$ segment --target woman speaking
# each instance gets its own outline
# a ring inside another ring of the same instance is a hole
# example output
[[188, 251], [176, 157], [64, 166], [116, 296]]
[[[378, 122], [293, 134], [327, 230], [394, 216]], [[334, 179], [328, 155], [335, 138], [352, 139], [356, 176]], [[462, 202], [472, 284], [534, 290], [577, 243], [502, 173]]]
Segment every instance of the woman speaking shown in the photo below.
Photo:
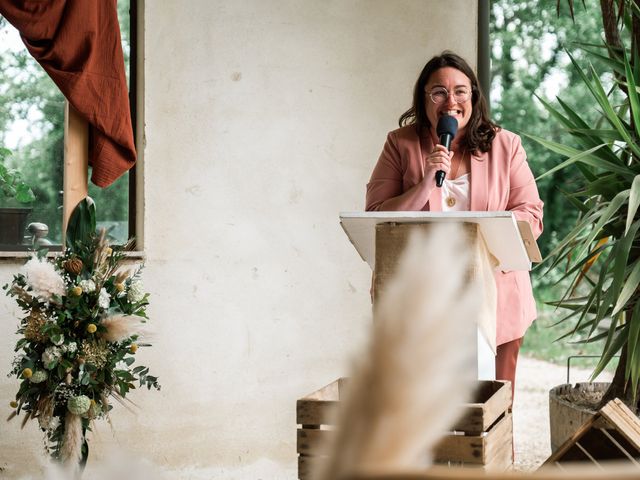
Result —
[[[400, 128], [389, 133], [382, 152], [367, 185], [366, 211], [513, 211], [517, 220], [525, 220], [530, 224], [536, 238], [542, 233], [543, 203], [540, 199], [533, 175], [527, 163], [525, 152], [517, 135], [501, 128], [489, 119], [487, 103], [480, 89], [475, 74], [466, 61], [454, 53], [444, 52], [428, 61], [415, 84], [412, 107], [399, 117]], [[495, 363], [497, 379], [512, 381], [513, 390], [518, 353], [526, 330], [536, 317], [536, 309], [528, 271], [496, 271], [497, 302], [496, 337], [497, 353]], [[457, 122], [457, 129], [449, 150], [438, 142], [438, 121], [445, 116], [453, 117]], [[436, 185], [436, 174], [439, 170], [445, 173], [441, 187]]]

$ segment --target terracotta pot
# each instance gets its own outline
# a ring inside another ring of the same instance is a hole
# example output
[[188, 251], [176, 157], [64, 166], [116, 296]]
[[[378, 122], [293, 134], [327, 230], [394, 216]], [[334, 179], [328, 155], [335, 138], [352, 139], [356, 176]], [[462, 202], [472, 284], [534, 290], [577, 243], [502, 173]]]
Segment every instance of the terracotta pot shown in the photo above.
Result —
[[574, 385], [568, 384], [559, 385], [550, 390], [549, 397], [550, 435], [551, 450], [554, 452], [568, 439], [576, 432], [578, 428], [597, 413], [586, 407], [575, 404], [563, 397], [568, 394], [574, 397], [591, 396], [605, 392], [610, 384], [606, 382], [593, 382], [591, 383], [578, 383]]

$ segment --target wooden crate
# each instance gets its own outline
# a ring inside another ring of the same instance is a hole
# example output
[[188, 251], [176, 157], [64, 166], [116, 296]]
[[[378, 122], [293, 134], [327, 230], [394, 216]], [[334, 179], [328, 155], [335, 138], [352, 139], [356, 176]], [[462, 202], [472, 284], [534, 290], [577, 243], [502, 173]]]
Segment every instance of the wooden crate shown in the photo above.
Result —
[[563, 468], [579, 462], [586, 462], [600, 469], [612, 462], [617, 462], [620, 466], [627, 462], [637, 470], [640, 478], [640, 420], [618, 397], [609, 402], [596, 413], [588, 419], [545, 461], [544, 465], [554, 465]]
[[434, 449], [434, 459], [436, 463], [469, 467], [479, 467], [493, 471], [502, 471], [510, 468], [513, 462], [513, 422], [510, 410], [511, 402], [511, 390], [509, 382], [497, 381], [480, 381], [472, 402], [462, 406], [463, 413], [452, 429]]
[[[511, 388], [509, 382], [495, 381], [479, 381], [472, 403], [462, 405], [463, 413], [452, 429], [435, 448], [434, 457], [437, 463], [454, 466], [477, 467], [492, 471], [503, 471], [509, 469], [513, 463], [512, 416], [510, 411], [511, 401]], [[325, 459], [327, 454], [322, 447], [333, 433], [334, 412], [338, 405], [347, 379], [341, 378], [297, 401], [297, 425], [298, 479], [303, 480], [308, 479], [312, 463]]]

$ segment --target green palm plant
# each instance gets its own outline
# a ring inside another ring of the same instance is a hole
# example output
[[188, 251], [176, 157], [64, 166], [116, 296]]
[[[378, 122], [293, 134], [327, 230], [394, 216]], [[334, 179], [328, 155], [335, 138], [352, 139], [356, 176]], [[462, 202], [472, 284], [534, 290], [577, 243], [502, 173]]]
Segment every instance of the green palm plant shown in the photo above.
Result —
[[[569, 146], [531, 135], [527, 136], [567, 159], [542, 176], [570, 166], [578, 167], [582, 180], [575, 192], [565, 192], [567, 199], [581, 212], [575, 226], [545, 259], [550, 269], [565, 263], [564, 280], [570, 279], [570, 286], [560, 300], [550, 303], [569, 312], [558, 323], [574, 322], [571, 330], [564, 337], [579, 333], [585, 336], [585, 342], [604, 341], [603, 351], [593, 374], [594, 379], [619, 352], [620, 358], [613, 381], [601, 402], [601, 406], [612, 398], [619, 397], [636, 412], [639, 405], [640, 365], [640, 217], [638, 210], [640, 203], [640, 64], [638, 52], [640, 33], [640, 9], [634, 0], [601, 0], [605, 41], [603, 45], [580, 45], [589, 56], [600, 58], [610, 69], [610, 80], [604, 84], [598, 72], [590, 65], [585, 69], [570, 55], [571, 61], [594, 100], [593, 105], [571, 106], [559, 99], [559, 109], [540, 99], [551, 116], [571, 137], [575, 146]], [[594, 106], [599, 111], [599, 120], [594, 124], [586, 124], [579, 112]], [[573, 16], [573, 1], [568, 2]]]

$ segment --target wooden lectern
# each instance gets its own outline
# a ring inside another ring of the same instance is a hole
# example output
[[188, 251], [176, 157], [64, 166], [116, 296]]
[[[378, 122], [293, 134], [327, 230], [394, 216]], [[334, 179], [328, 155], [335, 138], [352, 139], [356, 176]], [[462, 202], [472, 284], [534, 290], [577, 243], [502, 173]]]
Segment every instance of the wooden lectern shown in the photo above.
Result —
[[[517, 222], [512, 212], [345, 212], [340, 214], [341, 225], [362, 259], [366, 261], [373, 270], [374, 306], [378, 300], [386, 282], [393, 276], [410, 234], [415, 229], [428, 229], [431, 224], [442, 222], [463, 223], [470, 247], [475, 249], [478, 253], [468, 275], [478, 275], [480, 263], [491, 262], [491, 266], [501, 270], [530, 270], [532, 262], [541, 262], [541, 257], [528, 222]], [[484, 380], [495, 380], [495, 298], [489, 308], [491, 318], [483, 320], [482, 328], [479, 327], [476, 344], [468, 348], [475, 348], [477, 355], [477, 378]], [[495, 288], [492, 275], [488, 279], [485, 273], [485, 284], [487, 289], [495, 297]]]

